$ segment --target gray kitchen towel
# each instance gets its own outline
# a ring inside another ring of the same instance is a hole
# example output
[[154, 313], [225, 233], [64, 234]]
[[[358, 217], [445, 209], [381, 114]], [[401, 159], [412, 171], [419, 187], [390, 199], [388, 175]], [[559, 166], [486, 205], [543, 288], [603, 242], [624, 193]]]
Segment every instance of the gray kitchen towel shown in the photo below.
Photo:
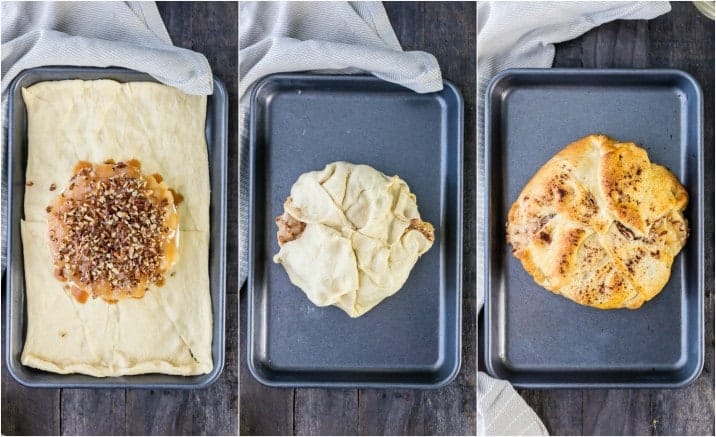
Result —
[[439, 91], [442, 87], [442, 79], [438, 63], [432, 55], [419, 51], [403, 52], [381, 2], [336, 2], [241, 2], [239, 12], [239, 53], [240, 143], [239, 244], [240, 252], [239, 279], [242, 286], [247, 276], [248, 170], [248, 132], [247, 119], [249, 104], [250, 88], [261, 78], [273, 73], [307, 71], [344, 74], [366, 72], [388, 81], [400, 84], [420, 93]]
[[[554, 44], [576, 38], [587, 31], [604, 23], [619, 19], [651, 19], [670, 11], [669, 2], [478, 2], [478, 138], [477, 157], [484, 157], [484, 139], [482, 134], [484, 118], [484, 94], [487, 84], [494, 75], [505, 69], [522, 67], [543, 68], [551, 67], [555, 51]], [[506, 381], [498, 381], [481, 372], [478, 376], [478, 435], [547, 435], [547, 430], [533, 411]], [[484, 192], [479, 188], [485, 185], [485, 160], [477, 159], [477, 217], [483, 217]], [[485, 270], [485, 260], [482, 251], [478, 250], [476, 262], [478, 312], [482, 306], [484, 295], [482, 274]], [[480, 223], [477, 234], [477, 247], [483, 247], [486, 229]]]
[[[2, 29], [1, 38], [1, 80], [3, 120], [2, 189], [2, 205], [6, 207], [7, 191], [7, 179], [5, 115], [7, 110], [7, 89], [14, 78], [23, 70], [41, 66], [66, 66], [123, 67], [147, 73], [163, 83], [178, 88], [188, 94], [209, 95], [213, 89], [213, 79], [209, 63], [203, 55], [173, 45], [154, 2], [3, 2], [1, 6]], [[2, 269], [5, 270], [6, 217], [3, 217], [2, 242]]]

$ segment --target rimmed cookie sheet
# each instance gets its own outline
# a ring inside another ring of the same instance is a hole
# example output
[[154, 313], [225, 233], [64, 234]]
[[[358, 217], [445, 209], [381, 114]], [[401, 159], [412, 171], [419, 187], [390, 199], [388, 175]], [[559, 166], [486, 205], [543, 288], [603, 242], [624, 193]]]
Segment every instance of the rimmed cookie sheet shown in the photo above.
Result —
[[[483, 359], [487, 371], [494, 376], [508, 380], [518, 387], [543, 388], [674, 388], [689, 384], [700, 374], [704, 359], [703, 100], [700, 85], [683, 71], [670, 70], [512, 69], [498, 74], [488, 86], [485, 97], [486, 194], [483, 219], [486, 225], [484, 253], [486, 262], [485, 287]], [[637, 310], [600, 310], [576, 304], [537, 285], [512, 255], [504, 236], [507, 212], [527, 182], [547, 160], [569, 143], [590, 133], [602, 133], [619, 140], [636, 142], [647, 150], [651, 161], [668, 167], [688, 190], [690, 201], [685, 214], [692, 232], [683, 250], [675, 259], [670, 280], [660, 294]]]
[[[283, 74], [267, 77], [256, 85], [251, 98], [250, 121], [250, 196], [247, 343], [247, 362], [252, 375], [265, 385], [288, 387], [370, 387], [435, 388], [447, 384], [459, 373], [461, 344], [462, 172], [463, 104], [459, 90], [446, 81], [442, 91], [423, 95], [371, 76], [347, 76]], [[369, 165], [388, 175], [397, 174], [408, 183], [417, 200], [422, 219], [434, 224], [436, 237], [433, 247], [420, 258], [402, 289], [359, 318], [351, 319], [340, 308], [314, 306], [300, 289], [291, 284], [283, 267], [271, 261], [278, 248], [274, 218], [283, 212], [283, 203], [298, 175], [340, 160]]]
[[211, 194], [210, 205], [210, 223], [209, 272], [213, 319], [212, 353], [214, 369], [206, 375], [182, 376], [159, 374], [149, 374], [100, 378], [78, 374], [57, 374], [38, 370], [22, 365], [20, 360], [26, 332], [25, 277], [20, 223], [24, 213], [23, 208], [27, 159], [27, 115], [20, 89], [41, 81], [76, 79], [87, 80], [110, 79], [122, 82], [140, 81], [158, 82], [148, 74], [121, 68], [66, 67], [42, 67], [23, 71], [17, 76], [11, 85], [8, 113], [8, 183], [9, 190], [7, 210], [8, 234], [5, 309], [5, 359], [10, 375], [23, 385], [41, 388], [136, 388], [159, 389], [192, 389], [204, 387], [215, 381], [223, 371], [225, 348], [225, 266], [228, 94], [222, 82], [214, 77], [214, 93], [207, 98], [206, 137], [208, 148]]

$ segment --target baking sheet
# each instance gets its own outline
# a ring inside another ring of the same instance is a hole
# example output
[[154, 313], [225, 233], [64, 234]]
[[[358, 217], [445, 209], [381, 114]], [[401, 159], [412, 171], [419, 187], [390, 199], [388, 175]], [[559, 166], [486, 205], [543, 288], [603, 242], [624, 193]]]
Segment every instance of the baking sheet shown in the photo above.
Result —
[[[424, 95], [370, 76], [339, 76], [284, 74], [266, 77], [253, 91], [250, 118], [250, 195], [247, 348], [249, 370], [262, 383], [274, 386], [367, 387], [435, 388], [446, 384], [456, 376], [460, 365], [461, 325], [462, 179], [462, 99], [458, 90], [446, 81], [443, 91]], [[387, 174], [401, 176], [416, 195], [421, 217], [435, 225], [436, 239], [432, 248], [420, 258], [403, 288], [361, 317], [353, 320], [337, 307], [314, 307], [301, 290], [291, 284], [283, 267], [271, 261], [278, 248], [274, 218], [283, 212], [282, 205], [298, 175], [338, 160], [367, 164]]]
[[[484, 359], [487, 371], [494, 376], [510, 380], [515, 386], [538, 388], [624, 388], [681, 387], [693, 381], [701, 372], [704, 358], [703, 301], [703, 105], [700, 87], [691, 76], [676, 70], [620, 70], [520, 69], [504, 71], [493, 79], [487, 89], [485, 118], [487, 190], [484, 219], [488, 226], [485, 253], [487, 261], [484, 315]], [[692, 232], [680, 255], [675, 259], [670, 280], [662, 292], [637, 310], [617, 310], [603, 311], [578, 305], [537, 285], [512, 255], [505, 239], [507, 212], [527, 182], [547, 160], [569, 143], [590, 133], [604, 133], [616, 139], [635, 142], [647, 150], [652, 161], [664, 165], [676, 174], [689, 193], [690, 201], [685, 214]]]
[[213, 94], [207, 98], [206, 136], [208, 147], [211, 192], [210, 211], [211, 234], [210, 238], [209, 259], [210, 288], [214, 323], [212, 345], [214, 368], [208, 375], [182, 376], [155, 374], [100, 378], [77, 374], [62, 375], [34, 369], [21, 364], [20, 359], [24, 343], [26, 310], [25, 302], [24, 264], [20, 231], [20, 222], [24, 214], [23, 209], [27, 155], [27, 132], [26, 111], [20, 89], [42, 81], [74, 79], [90, 80], [111, 79], [121, 82], [140, 81], [158, 82], [149, 75], [131, 70], [115, 68], [43, 67], [24, 71], [11, 83], [8, 116], [8, 194], [7, 219], [9, 224], [7, 254], [8, 263], [6, 275], [5, 302], [6, 329], [5, 334], [5, 359], [9, 372], [15, 380], [26, 386], [48, 388], [150, 388], [154, 389], [171, 388], [199, 388], [209, 385], [217, 379], [223, 369], [225, 346], [225, 254], [228, 95], [222, 82], [215, 78]]

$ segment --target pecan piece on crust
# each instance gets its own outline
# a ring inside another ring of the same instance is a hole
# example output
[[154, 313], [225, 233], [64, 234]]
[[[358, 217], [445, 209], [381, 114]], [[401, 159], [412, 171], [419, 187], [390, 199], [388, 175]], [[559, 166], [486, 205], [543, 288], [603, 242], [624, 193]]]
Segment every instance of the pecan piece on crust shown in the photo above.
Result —
[[298, 239], [302, 234], [305, 228], [306, 224], [296, 219], [287, 212], [285, 212], [280, 216], [276, 217], [275, 221], [278, 228], [277, 233], [278, 244], [282, 246], [286, 243]]

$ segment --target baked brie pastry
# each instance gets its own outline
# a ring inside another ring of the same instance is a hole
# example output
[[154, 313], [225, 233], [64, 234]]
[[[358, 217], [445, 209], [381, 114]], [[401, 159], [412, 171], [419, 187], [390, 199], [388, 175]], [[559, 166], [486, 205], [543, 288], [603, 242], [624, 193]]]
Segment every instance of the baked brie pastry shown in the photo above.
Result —
[[274, 261], [283, 265], [292, 283], [300, 288], [316, 306], [336, 305], [351, 317], [359, 317], [396, 292], [403, 286], [418, 258], [432, 246], [434, 238], [434, 226], [421, 220], [415, 197], [405, 182], [397, 176], [389, 177], [367, 165], [356, 165], [345, 162], [333, 162], [320, 171], [313, 171], [301, 175], [292, 187], [290, 195], [284, 204], [284, 214], [276, 218], [280, 251], [274, 257]]
[[514, 254], [537, 283], [549, 290], [581, 304], [601, 309], [637, 308], [658, 294], [669, 280], [673, 259], [683, 247], [688, 236], [688, 225], [682, 213], [688, 202], [688, 194], [673, 174], [664, 167], [650, 162], [646, 151], [631, 142], [618, 142], [604, 135], [591, 135], [571, 143], [545, 164], [527, 184], [509, 211], [506, 235]]

